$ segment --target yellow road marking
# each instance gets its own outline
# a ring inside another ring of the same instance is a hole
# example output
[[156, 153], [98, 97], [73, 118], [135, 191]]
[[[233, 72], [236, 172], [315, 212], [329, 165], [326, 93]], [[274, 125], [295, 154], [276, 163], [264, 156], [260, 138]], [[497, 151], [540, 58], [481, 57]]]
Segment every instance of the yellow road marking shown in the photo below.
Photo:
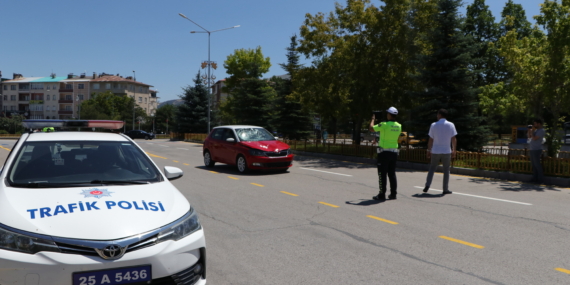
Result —
[[218, 174], [218, 172], [214, 171], [208, 171], [215, 174]]
[[164, 157], [152, 154], [147, 152], [146, 154], [152, 157], [160, 158], [162, 159], [166, 159], [168, 158]]
[[235, 177], [229, 176], [228, 177], [228, 178], [236, 180], [238, 180], [240, 179]]
[[555, 270], [568, 274], [570, 274], [570, 270], [569, 270], [562, 268], [555, 268]]
[[297, 196], [299, 195], [295, 194], [283, 191], [279, 191], [282, 193], [293, 196]]
[[189, 166], [189, 164], [185, 163], [183, 163], [184, 165]]
[[391, 224], [396, 225], [399, 223], [388, 220], [377, 217], [371, 215], [367, 215], [367, 217], [381, 221]]
[[0, 147], [1, 148], [5, 150], [10, 151], [11, 151], [11, 149], [1, 146]]
[[324, 202], [318, 202], [321, 204], [336, 208], [340, 207], [338, 206]]
[[476, 248], [482, 249], [485, 247], [483, 246], [471, 243], [456, 239], [444, 236], [439, 236], [440, 238], [455, 242], [469, 246]]
[[255, 183], [250, 183], [253, 185], [260, 187], [264, 187], [264, 185], [257, 184]]
[[173, 160], [173, 162], [178, 163], [180, 161]]

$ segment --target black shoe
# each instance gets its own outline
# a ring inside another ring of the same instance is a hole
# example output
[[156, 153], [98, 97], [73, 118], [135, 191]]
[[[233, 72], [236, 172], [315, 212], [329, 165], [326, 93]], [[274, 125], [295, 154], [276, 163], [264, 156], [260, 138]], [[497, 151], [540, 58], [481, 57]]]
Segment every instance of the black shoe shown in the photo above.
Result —
[[425, 187], [423, 190], [424, 193], [427, 193], [429, 189], [429, 187]]
[[385, 195], [379, 194], [373, 197], [374, 200], [385, 201], [386, 199]]
[[394, 200], [397, 199], [396, 196], [396, 194], [392, 194], [388, 196], [388, 199]]
[[449, 191], [444, 191], [443, 190], [442, 195], [451, 194], [452, 194], [452, 191], [451, 191], [447, 190]]

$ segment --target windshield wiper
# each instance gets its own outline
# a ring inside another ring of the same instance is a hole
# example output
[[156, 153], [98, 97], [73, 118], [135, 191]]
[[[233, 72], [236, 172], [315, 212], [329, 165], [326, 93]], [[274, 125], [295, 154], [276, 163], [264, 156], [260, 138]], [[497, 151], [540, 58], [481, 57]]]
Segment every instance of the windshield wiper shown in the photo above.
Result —
[[149, 181], [145, 181], [127, 180], [94, 180], [89, 183], [94, 184], [116, 184], [120, 185], [137, 184], [150, 184], [150, 182]]

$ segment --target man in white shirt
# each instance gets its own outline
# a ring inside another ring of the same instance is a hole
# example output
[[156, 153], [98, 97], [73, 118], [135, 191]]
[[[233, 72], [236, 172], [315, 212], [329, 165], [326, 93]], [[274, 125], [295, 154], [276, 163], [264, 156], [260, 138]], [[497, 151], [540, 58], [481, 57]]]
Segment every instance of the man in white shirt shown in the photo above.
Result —
[[443, 185], [443, 195], [452, 193], [448, 188], [450, 172], [450, 167], [451, 157], [455, 158], [456, 152], [457, 139], [456, 138], [457, 132], [454, 124], [446, 120], [448, 113], [448, 111], [444, 109], [440, 109], [437, 114], [438, 121], [432, 124], [429, 131], [430, 138], [428, 143], [427, 158], [431, 158], [431, 162], [425, 186], [423, 190], [424, 193], [428, 191], [432, 182], [434, 173], [440, 161], [443, 163], [443, 172], [444, 176]]

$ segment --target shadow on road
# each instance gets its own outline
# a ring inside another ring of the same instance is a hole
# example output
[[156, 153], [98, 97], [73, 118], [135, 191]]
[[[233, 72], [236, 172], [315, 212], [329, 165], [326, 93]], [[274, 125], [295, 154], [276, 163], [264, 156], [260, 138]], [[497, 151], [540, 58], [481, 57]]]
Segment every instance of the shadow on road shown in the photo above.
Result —
[[240, 173], [235, 166], [221, 164], [219, 165], [214, 166], [216, 167], [208, 168], [204, 166], [197, 166], [194, 168], [206, 171], [214, 171], [219, 173], [228, 174], [236, 176], [254, 176], [277, 175], [286, 175], [289, 173], [287, 172], [280, 172], [276, 170], [261, 171], [253, 170], [245, 174]]
[[418, 193], [420, 194], [416, 194], [412, 195], [412, 197], [419, 198], [440, 198], [444, 196], [445, 195], [440, 194], [436, 194], [422, 193]]
[[[376, 164], [362, 163], [362, 164], [354, 162], [343, 161], [330, 159], [321, 158], [305, 156], [301, 156], [295, 155], [294, 161], [298, 162], [304, 167], [322, 168], [331, 169], [337, 168], [360, 169], [377, 169]], [[406, 169], [402, 169], [398, 168], [396, 172], [403, 173], [413, 173], [418, 171]]]
[[[360, 206], [367, 206], [374, 205], [382, 203], [386, 202], [385, 201], [375, 200], [362, 199], [358, 201], [346, 201], [346, 204]], [[388, 201], [387, 199], [386, 201]]]
[[553, 186], [540, 185], [531, 183], [521, 183], [509, 182], [498, 180], [494, 180], [475, 178], [469, 178], [469, 182], [480, 184], [488, 183], [489, 184], [494, 185], [502, 189], [502, 191], [513, 191], [517, 192], [524, 191], [533, 191], [544, 192], [545, 190], [556, 191], [562, 191]]

